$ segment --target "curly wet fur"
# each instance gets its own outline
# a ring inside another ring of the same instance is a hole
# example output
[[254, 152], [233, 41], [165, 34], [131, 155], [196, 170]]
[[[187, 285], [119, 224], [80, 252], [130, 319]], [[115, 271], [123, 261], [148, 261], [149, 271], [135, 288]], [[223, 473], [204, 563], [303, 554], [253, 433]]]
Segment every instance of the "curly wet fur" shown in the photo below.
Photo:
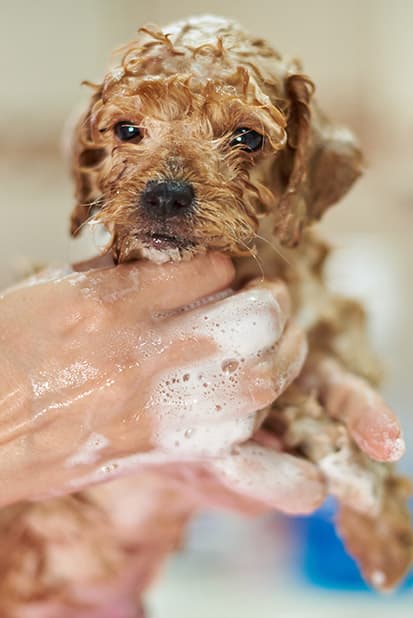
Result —
[[[172, 25], [167, 34], [142, 28], [137, 39], [121, 50], [120, 62], [95, 89], [89, 108], [78, 124], [73, 157], [73, 167], [78, 202], [72, 216], [72, 233], [77, 233], [90, 216], [106, 224], [113, 233], [113, 245], [118, 260], [131, 259], [142, 245], [141, 235], [151, 227], [139, 209], [138, 197], [148, 180], [174, 179], [192, 182], [196, 196], [196, 210], [192, 217], [184, 222], [184, 236], [191, 241], [190, 255], [199, 250], [220, 249], [238, 256], [253, 246], [260, 212], [274, 213], [275, 236], [285, 245], [297, 245], [303, 228], [345, 193], [361, 172], [361, 154], [349, 132], [334, 128], [319, 112], [313, 98], [314, 86], [297, 61], [284, 60], [266, 41], [248, 36], [235, 23], [215, 18], [205, 18]], [[264, 148], [253, 154], [229, 147], [230, 136], [238, 127], [247, 127], [264, 135]], [[121, 120], [128, 120], [140, 127], [145, 135], [139, 144], [121, 143], [114, 134], [113, 127]]]

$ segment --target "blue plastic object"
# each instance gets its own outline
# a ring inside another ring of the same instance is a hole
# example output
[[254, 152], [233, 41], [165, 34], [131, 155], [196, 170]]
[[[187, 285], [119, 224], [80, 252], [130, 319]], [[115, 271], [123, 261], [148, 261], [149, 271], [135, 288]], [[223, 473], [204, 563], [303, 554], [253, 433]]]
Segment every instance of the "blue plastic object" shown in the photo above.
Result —
[[[361, 577], [356, 563], [346, 551], [342, 542], [336, 533], [333, 523], [336, 507], [334, 500], [329, 498], [320, 509], [310, 516], [290, 518], [290, 525], [295, 540], [294, 565], [298, 575], [311, 585], [328, 590], [371, 591]], [[401, 591], [413, 588], [413, 573], [411, 573], [400, 588]]]

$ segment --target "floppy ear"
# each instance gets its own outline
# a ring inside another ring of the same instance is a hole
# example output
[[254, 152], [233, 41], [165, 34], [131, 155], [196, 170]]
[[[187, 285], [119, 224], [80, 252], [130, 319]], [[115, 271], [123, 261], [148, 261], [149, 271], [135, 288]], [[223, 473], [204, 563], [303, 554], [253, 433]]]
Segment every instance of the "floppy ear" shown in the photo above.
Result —
[[311, 222], [320, 218], [326, 209], [340, 199], [346, 193], [362, 171], [362, 158], [361, 153], [351, 133], [345, 129], [333, 126], [318, 109], [312, 100], [314, 89], [313, 83], [307, 76], [300, 74], [292, 74], [285, 79], [285, 91], [287, 99], [287, 146], [280, 154], [275, 164], [277, 192], [280, 198], [276, 211], [275, 234], [284, 245], [295, 246], [299, 242], [302, 229]]
[[99, 165], [107, 155], [106, 149], [96, 144], [91, 125], [93, 107], [100, 98], [100, 92], [96, 92], [92, 98], [88, 110], [80, 118], [75, 128], [71, 148], [71, 159], [72, 173], [75, 183], [75, 192], [76, 204], [72, 212], [70, 230], [73, 236], [78, 234], [83, 224], [92, 213], [93, 208], [98, 207], [101, 199], [101, 192], [99, 186]]

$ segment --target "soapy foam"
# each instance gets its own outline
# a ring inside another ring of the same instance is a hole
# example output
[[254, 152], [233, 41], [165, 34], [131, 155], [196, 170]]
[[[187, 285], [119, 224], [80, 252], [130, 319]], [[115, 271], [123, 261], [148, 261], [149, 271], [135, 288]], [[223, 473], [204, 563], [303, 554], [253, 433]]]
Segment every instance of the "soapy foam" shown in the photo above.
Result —
[[388, 454], [386, 460], [390, 462], [395, 462], [399, 460], [403, 455], [405, 451], [405, 441], [401, 436], [395, 439], [391, 438], [386, 438], [384, 441], [385, 449]]
[[[249, 438], [255, 429], [256, 412], [252, 394], [254, 383], [243, 392], [240, 383], [247, 368], [276, 343], [284, 327], [278, 318], [280, 309], [268, 290], [263, 289], [244, 292], [208, 308], [207, 314], [202, 307], [202, 320], [195, 310], [185, 316], [185, 333], [182, 332], [182, 318], [179, 317], [173, 337], [178, 339], [195, 329], [197, 336], [214, 341], [217, 349], [212, 357], [165, 372], [156, 379], [145, 407], [156, 425], [153, 438], [154, 450], [108, 461], [97, 470], [89, 475], [69, 481], [71, 488], [78, 488], [87, 483], [99, 482], [132, 472], [146, 465], [162, 465], [167, 463], [216, 458], [229, 453], [235, 444], [243, 442]], [[256, 377], [256, 385], [263, 378]]]
[[239, 446], [235, 452], [211, 463], [213, 469], [224, 483], [243, 494], [270, 506], [289, 513], [301, 513], [313, 510], [316, 503], [321, 500], [323, 489], [319, 480], [305, 462], [285, 453], [280, 453], [260, 445], [252, 442]]
[[[197, 310], [186, 317], [186, 328], [194, 330], [199, 337], [214, 341], [218, 351], [211, 358], [166, 372], [156, 380], [146, 406], [159, 421], [154, 439], [157, 446], [168, 451], [178, 450], [182, 453], [196, 452], [205, 456], [227, 450], [234, 444], [248, 438], [254, 428], [254, 405], [253, 392], [256, 387], [271, 388], [271, 382], [257, 376], [243, 392], [240, 383], [247, 366], [266, 350], [272, 347], [281, 334], [284, 324], [279, 321], [279, 306], [267, 289], [245, 291], [210, 307], [201, 319]], [[174, 337], [179, 338], [182, 333], [176, 332]]]
[[279, 339], [285, 324], [279, 320], [280, 312], [280, 307], [270, 292], [265, 289], [254, 289], [240, 293], [211, 306], [205, 316], [203, 321], [198, 319], [198, 314], [193, 318], [197, 333], [201, 336], [214, 339], [220, 350], [226, 353], [226, 357], [236, 342], [236, 348], [233, 355], [235, 359], [239, 357], [247, 357], [269, 348]]
[[80, 449], [65, 461], [65, 466], [68, 467], [93, 463], [97, 461], [99, 452], [109, 444], [109, 440], [104, 436], [98, 433], [92, 433], [84, 444], [80, 448]]
[[332, 453], [320, 459], [318, 463], [319, 467], [328, 480], [329, 488], [332, 494], [340, 499], [344, 503], [364, 513], [372, 515], [379, 513], [381, 505], [382, 495], [381, 488], [375, 473], [359, 466], [351, 459], [351, 453], [343, 449], [336, 453]]

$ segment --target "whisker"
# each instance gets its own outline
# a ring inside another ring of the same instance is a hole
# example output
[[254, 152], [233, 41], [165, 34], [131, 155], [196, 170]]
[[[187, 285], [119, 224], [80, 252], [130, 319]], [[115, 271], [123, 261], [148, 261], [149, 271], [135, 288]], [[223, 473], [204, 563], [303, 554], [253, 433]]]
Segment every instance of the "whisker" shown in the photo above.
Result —
[[265, 274], [262, 262], [256, 253], [245, 243], [241, 240], [238, 240], [238, 243], [245, 247], [245, 248], [250, 254], [256, 263], [260, 272], [261, 278], [262, 283], [265, 279]]
[[262, 262], [252, 248], [248, 246], [245, 242], [240, 239], [238, 239], [229, 234], [228, 233], [228, 237], [235, 243], [233, 244], [238, 244], [244, 247], [246, 250], [254, 260], [256, 263], [260, 272], [261, 277], [261, 281], [265, 281], [265, 274]]
[[[92, 225], [99, 222], [98, 220], [94, 220], [101, 211], [111, 203], [112, 199], [106, 200], [103, 205], [101, 201], [102, 199], [101, 195], [94, 200], [88, 204], [84, 206], [88, 208], [88, 213], [87, 217], [76, 229], [76, 234], [81, 232], [85, 226]], [[98, 208], [97, 212], [93, 213], [93, 208]]]
[[257, 233], [255, 233], [255, 238], [260, 240], [264, 242], [280, 257], [290, 266], [291, 266], [291, 264], [288, 259], [279, 249], [276, 245], [271, 242], [266, 238], [262, 236]]

